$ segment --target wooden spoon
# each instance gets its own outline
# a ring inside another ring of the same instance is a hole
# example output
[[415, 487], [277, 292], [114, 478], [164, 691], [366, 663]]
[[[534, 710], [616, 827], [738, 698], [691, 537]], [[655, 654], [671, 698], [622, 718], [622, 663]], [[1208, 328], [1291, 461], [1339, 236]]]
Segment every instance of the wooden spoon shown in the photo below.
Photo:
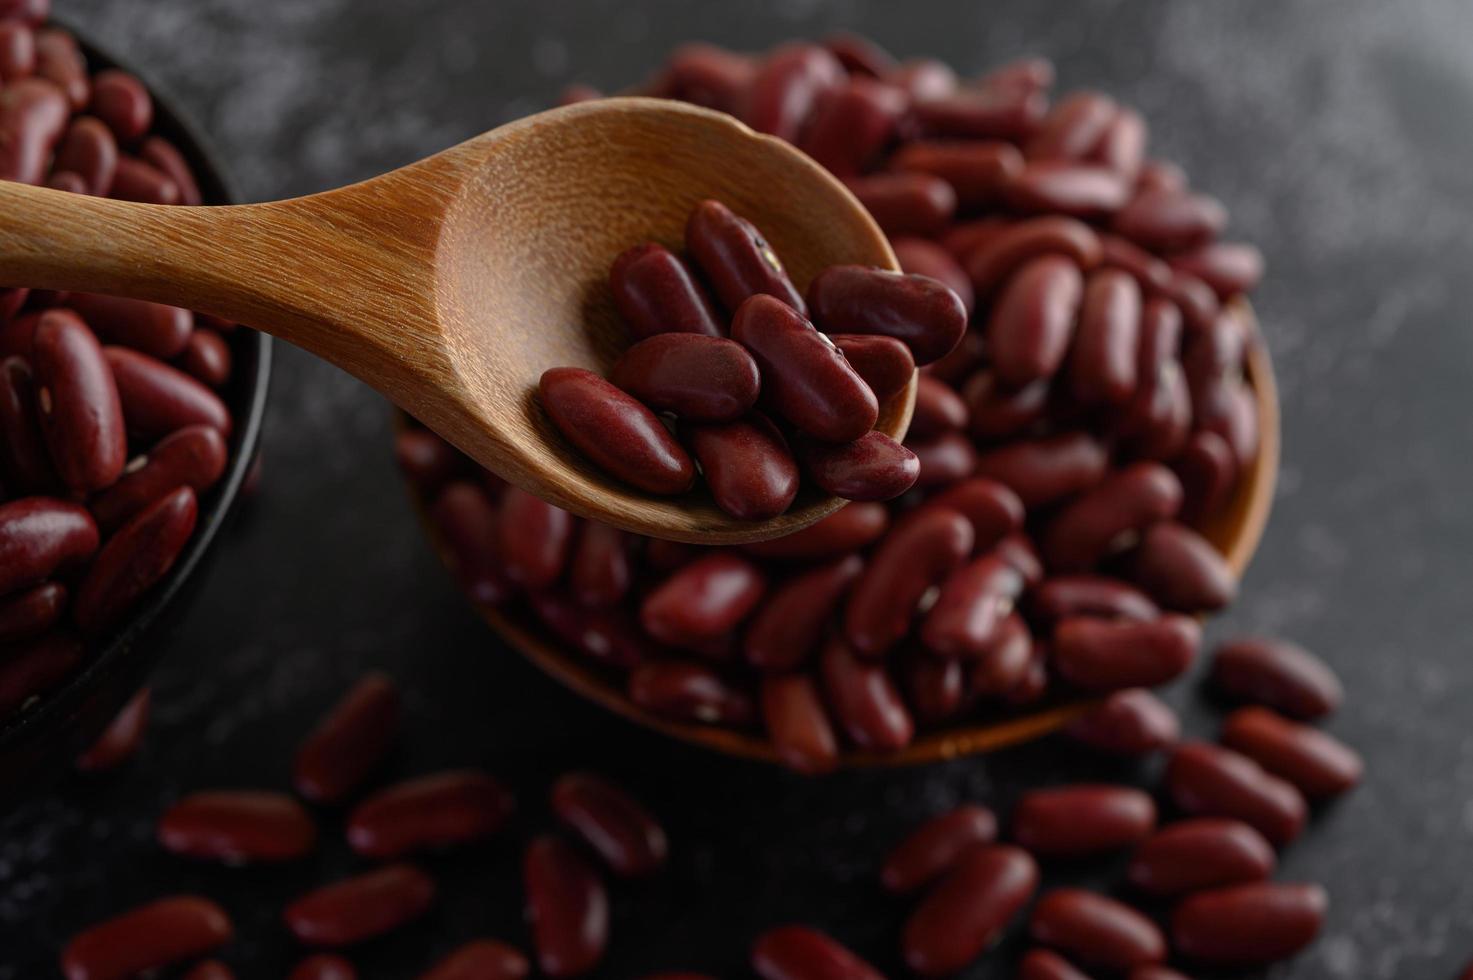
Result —
[[[852, 195], [820, 166], [778, 139], [755, 133], [729, 116], [672, 101], [620, 97], [572, 105], [521, 119], [407, 167], [350, 187], [281, 202], [227, 207], [168, 207], [119, 202], [0, 181], [0, 283], [128, 296], [190, 308], [248, 324], [308, 350], [373, 386], [492, 471], [574, 513], [646, 535], [707, 544], [748, 542], [788, 534], [837, 510], [842, 502], [807, 489], [786, 514], [763, 523], [731, 519], [702, 494], [658, 499], [621, 483], [584, 461], [553, 426], [534, 395], [544, 369], [569, 364], [604, 370], [629, 342], [606, 287], [609, 266], [620, 251], [649, 239], [679, 249], [688, 212], [701, 199], [718, 199], [762, 229], [801, 290], [824, 267], [848, 262], [897, 269], [886, 238]], [[877, 428], [899, 439], [909, 424], [915, 381], [883, 408]]]

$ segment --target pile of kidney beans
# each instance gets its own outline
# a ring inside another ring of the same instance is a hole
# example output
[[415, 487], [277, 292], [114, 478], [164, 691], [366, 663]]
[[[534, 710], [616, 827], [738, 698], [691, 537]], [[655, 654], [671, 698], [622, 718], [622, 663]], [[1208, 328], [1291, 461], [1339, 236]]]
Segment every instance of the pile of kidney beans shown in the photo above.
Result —
[[[231, 378], [231, 350], [223, 335], [234, 325], [197, 317], [185, 309], [97, 295], [0, 288], [0, 720], [54, 687], [82, 662], [87, 641], [106, 636], [172, 567], [194, 530], [199, 497], [220, 479], [227, 463], [232, 414], [217, 393]], [[153, 101], [137, 77], [111, 69], [91, 75], [73, 37], [62, 29], [44, 26], [47, 2], [0, 2], [0, 178], [81, 193], [163, 204], [199, 204], [199, 191], [187, 162], [165, 138], [152, 133]]]

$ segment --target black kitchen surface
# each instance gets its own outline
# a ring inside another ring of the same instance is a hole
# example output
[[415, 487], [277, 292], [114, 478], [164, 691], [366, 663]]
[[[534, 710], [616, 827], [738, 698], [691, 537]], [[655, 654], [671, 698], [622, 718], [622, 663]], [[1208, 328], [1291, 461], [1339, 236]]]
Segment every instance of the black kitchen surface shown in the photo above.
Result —
[[[1271, 273], [1254, 296], [1284, 393], [1284, 462], [1273, 520], [1236, 605], [1208, 628], [1211, 640], [1247, 630], [1285, 634], [1320, 652], [1341, 672], [1349, 698], [1328, 728], [1364, 753], [1369, 777], [1353, 794], [1316, 814], [1309, 832], [1285, 852], [1280, 878], [1327, 883], [1330, 921], [1316, 945], [1269, 977], [1451, 979], [1473, 955], [1473, 615], [1467, 566], [1473, 551], [1473, 445], [1466, 412], [1473, 394], [1473, 8], [1461, 0], [1265, 2], [763, 2], [464, 0], [57, 0], [57, 13], [172, 93], [211, 138], [250, 201], [305, 193], [372, 176], [551, 103], [568, 81], [614, 89], [641, 77], [677, 42], [698, 37], [749, 49], [845, 27], [873, 35], [898, 54], [941, 56], [966, 74], [1024, 53], [1054, 58], [1062, 87], [1097, 86], [1139, 106], [1152, 125], [1152, 144], [1232, 209], [1230, 236], [1262, 245]], [[647, 883], [613, 883], [612, 946], [600, 976], [624, 978], [677, 967], [742, 978], [750, 939], [766, 926], [797, 920], [824, 928], [895, 976], [905, 905], [883, 895], [874, 878], [885, 849], [920, 818], [966, 798], [1006, 808], [1022, 787], [1106, 776], [1151, 780], [1155, 766], [1105, 768], [1058, 740], [926, 769], [848, 773], [814, 781], [669, 743], [582, 702], [531, 668], [489, 633], [460, 598], [423, 537], [391, 459], [388, 404], [351, 378], [282, 345], [269, 415], [262, 492], [238, 522], [155, 680], [155, 721], [138, 758], [106, 776], [65, 779], [5, 817], [0, 830], [0, 979], [56, 976], [57, 951], [73, 931], [152, 896], [189, 891], [216, 896], [235, 917], [239, 935], [223, 956], [244, 977], [281, 977], [302, 952], [280, 923], [280, 905], [312, 884], [358, 868], [338, 833], [337, 813], [322, 813], [325, 846], [305, 865], [237, 870], [183, 863], [153, 844], [153, 820], [182, 791], [230, 786], [287, 788], [291, 749], [321, 711], [367, 668], [385, 668], [405, 686], [407, 727], [382, 780], [453, 766], [482, 765], [514, 786], [522, 805], [511, 829], [481, 847], [424, 861], [442, 884], [442, 901], [422, 923], [353, 953], [366, 978], [409, 977], [465, 939], [490, 935], [528, 946], [521, 914], [520, 847], [529, 834], [550, 824], [545, 799], [550, 780], [569, 767], [592, 767], [622, 780], [664, 817], [674, 845], [673, 868]], [[1167, 691], [1191, 734], [1212, 735], [1220, 717], [1191, 678]], [[1016, 939], [965, 976], [1010, 977]], [[1048, 877], [1106, 881], [1119, 868], [1108, 861]]]

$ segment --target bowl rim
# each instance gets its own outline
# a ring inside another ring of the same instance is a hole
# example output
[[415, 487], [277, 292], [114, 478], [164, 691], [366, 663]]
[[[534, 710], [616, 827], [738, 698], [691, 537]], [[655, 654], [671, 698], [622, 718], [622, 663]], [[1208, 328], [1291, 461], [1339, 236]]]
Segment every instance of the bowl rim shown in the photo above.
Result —
[[[230, 461], [222, 478], [208, 493], [209, 507], [202, 506], [191, 539], [163, 581], [150, 590], [128, 618], [96, 651], [84, 654], [84, 663], [57, 687], [0, 723], [0, 754], [5, 754], [89, 708], [88, 702], [158, 621], [197, 571], [240, 499], [240, 492], [258, 455], [271, 377], [273, 344], [270, 335], [243, 328], [239, 339], [230, 338], [234, 351], [251, 351], [255, 374], [242, 388], [232, 433]], [[100, 69], [121, 68], [141, 78], [153, 99], [156, 116], [151, 130], [169, 139], [191, 164], [207, 205], [239, 204], [242, 196], [213, 146], [179, 106], [175, 95], [63, 19], [51, 18], [46, 25], [63, 28], [73, 35], [87, 58], [90, 75]], [[142, 672], [152, 671], [166, 644], [160, 643], [144, 654]], [[113, 710], [105, 714], [107, 722], [133, 691], [119, 692]]]

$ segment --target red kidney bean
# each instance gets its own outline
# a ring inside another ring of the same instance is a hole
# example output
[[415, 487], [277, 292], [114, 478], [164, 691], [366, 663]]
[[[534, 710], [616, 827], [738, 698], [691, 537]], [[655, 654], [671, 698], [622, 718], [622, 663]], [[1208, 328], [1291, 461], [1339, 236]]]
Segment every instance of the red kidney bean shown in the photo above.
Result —
[[664, 830], [650, 812], [620, 787], [597, 775], [585, 772], [564, 774], [552, 787], [551, 807], [559, 820], [583, 839], [615, 873], [625, 877], [642, 877], [653, 873], [665, 864], [668, 852], [668, 843]]
[[878, 403], [875, 395], [850, 366], [838, 348], [798, 313], [773, 297], [758, 295], [740, 306], [732, 323], [732, 337], [747, 348], [761, 369], [764, 402], [803, 432], [825, 441], [839, 443], [855, 440], [872, 429], [878, 417]]
[[[531, 591], [546, 588], [558, 580], [566, 567], [576, 520], [567, 512], [519, 488], [509, 486], [503, 493], [496, 519], [495, 553], [507, 578]], [[494, 562], [495, 558], [488, 556], [483, 561]]]
[[89, 193], [85, 179], [76, 173], [68, 171], [56, 171], [47, 178], [45, 186], [53, 189], [75, 194], [80, 194], [84, 195]]
[[1038, 887], [1039, 872], [1033, 859], [1023, 850], [1003, 844], [969, 848], [908, 918], [904, 927], [901, 947], [906, 967], [924, 976], [943, 976], [960, 970], [980, 956], [1024, 906]]
[[615, 477], [649, 492], [664, 495], [679, 494], [689, 489], [695, 478], [695, 467], [687, 453], [648, 408], [589, 370], [564, 366], [544, 372], [538, 385], [543, 405], [559, 430], [590, 460]]
[[[7, 328], [15, 325], [3, 322], [16, 315], [29, 297], [29, 289], [21, 287], [0, 288], [0, 355], [8, 356], [15, 353], [28, 353], [28, 350], [11, 349], [15, 342], [8, 336]], [[30, 342], [27, 337], [23, 346], [28, 348]]]
[[468, 472], [467, 460], [452, 446], [436, 434], [426, 429], [408, 429], [395, 436], [394, 455], [401, 471], [414, 487], [424, 494], [434, 494], [453, 479]]
[[1329, 904], [1325, 890], [1319, 885], [1258, 882], [1204, 892], [1187, 898], [1172, 911], [1171, 922], [1172, 943], [1181, 954], [1196, 961], [1237, 966], [1259, 965], [1289, 958], [1311, 943], [1319, 933]]
[[757, 365], [741, 345], [725, 338], [682, 333], [665, 333], [646, 338], [626, 350], [610, 369], [609, 381], [656, 411], [671, 412], [684, 419], [708, 422], [735, 421], [755, 405], [761, 380]]
[[39, 185], [44, 178], [53, 147], [62, 135], [68, 116], [65, 98], [57, 87], [40, 78], [26, 78], [8, 84], [0, 94], [0, 132], [6, 136], [0, 143], [0, 179]]
[[917, 100], [911, 110], [926, 135], [962, 140], [1012, 139], [1024, 135], [1034, 129], [1044, 116], [1048, 100], [1040, 93], [1022, 88], [968, 88]]
[[180, 360], [181, 365], [187, 373], [204, 383], [218, 389], [227, 384], [232, 372], [232, 358], [228, 344], [217, 332], [205, 329], [196, 329], [191, 333]]
[[61, 970], [68, 980], [127, 980], [140, 974], [199, 957], [230, 941], [234, 933], [233, 925], [224, 910], [208, 899], [187, 895], [164, 898], [137, 907], [79, 933], [69, 941], [61, 956]]
[[826, 492], [847, 500], [862, 501], [888, 500], [899, 496], [916, 484], [921, 475], [922, 465], [917, 453], [881, 432], [871, 431], [853, 441], [841, 444], [805, 442], [799, 446], [806, 470], [817, 485]]
[[92, 116], [81, 116], [72, 120], [57, 146], [52, 164], [53, 172], [73, 172], [85, 181], [85, 193], [105, 197], [111, 188], [114, 179], [119, 153], [116, 137], [104, 122]]
[[1028, 142], [1026, 148], [1028, 158], [1036, 160], [1071, 160], [1082, 159], [1096, 147], [1119, 111], [1117, 103], [1105, 94], [1089, 91], [1080, 91], [1060, 100], [1047, 115], [1038, 131]]
[[128, 701], [98, 738], [76, 761], [76, 767], [83, 772], [95, 772], [114, 768], [133, 755], [139, 746], [147, 729], [151, 705], [151, 690], [145, 687], [141, 689]]
[[1135, 392], [1138, 378], [1138, 354], [1142, 329], [1142, 303], [1140, 289], [1132, 278], [1118, 270], [1104, 269], [1091, 274], [1085, 284], [1079, 319], [1069, 362], [1069, 377], [1072, 395], [1081, 405], [1119, 405], [1128, 401]]
[[931, 440], [945, 433], [966, 428], [968, 421], [968, 410], [966, 404], [948, 384], [926, 375], [921, 375], [918, 380], [917, 394], [914, 411], [906, 438], [918, 441]]
[[965, 669], [961, 661], [932, 657], [919, 650], [913, 650], [899, 662], [902, 685], [908, 696], [907, 702], [912, 712], [922, 726], [937, 726], [955, 718], [970, 700]]
[[437, 963], [427, 972], [421, 975], [419, 980], [525, 980], [530, 971], [530, 965], [524, 955], [512, 946], [496, 940], [483, 939], [469, 942], [455, 950]]
[[955, 511], [936, 507], [899, 524], [876, 549], [852, 591], [844, 614], [844, 635], [860, 655], [880, 657], [908, 633], [923, 594], [960, 565], [971, 552], [975, 536], [970, 521]]
[[1219, 234], [1226, 223], [1227, 215], [1222, 205], [1211, 197], [1174, 190], [1146, 190], [1139, 193], [1114, 216], [1112, 227], [1115, 232], [1143, 246], [1162, 252], [1181, 251], [1205, 244]]
[[673, 646], [701, 646], [704, 642], [728, 634], [757, 607], [766, 589], [766, 582], [760, 570], [750, 562], [734, 554], [719, 552], [697, 560], [676, 572], [645, 597], [640, 609], [640, 620], [645, 630], [656, 639]]
[[1011, 278], [1000, 294], [987, 327], [988, 350], [994, 372], [1006, 384], [1017, 387], [1054, 375], [1060, 366], [1071, 342], [1083, 289], [1083, 280], [1079, 268], [1072, 260], [1056, 255], [1047, 255], [1027, 261]]
[[889, 75], [898, 68], [897, 60], [884, 49], [868, 38], [849, 32], [839, 32], [824, 38], [823, 45], [838, 58], [842, 65], [851, 73], [871, 77], [881, 77]]
[[1003, 484], [985, 477], [975, 477], [951, 485], [926, 500], [921, 508], [947, 508], [963, 515], [972, 526], [974, 533], [974, 552], [988, 551], [1003, 538], [1022, 527], [1025, 514], [1023, 506], [1016, 494]]
[[134, 515], [178, 486], [189, 486], [198, 494], [205, 492], [221, 478], [227, 461], [228, 449], [219, 431], [208, 426], [197, 425], [183, 428], [162, 440], [148, 452], [130, 462], [119, 480], [93, 497], [89, 506], [103, 533], [111, 533]]
[[286, 907], [283, 914], [286, 925], [300, 942], [316, 946], [348, 946], [387, 933], [424, 914], [434, 901], [436, 890], [433, 880], [413, 865], [400, 863], [390, 865], [318, 888], [298, 898]]
[[1184, 486], [1182, 518], [1196, 525], [1221, 511], [1228, 501], [1237, 478], [1237, 462], [1232, 450], [1224, 439], [1215, 432], [1200, 430], [1190, 434], [1180, 453], [1170, 464]]
[[674, 661], [656, 661], [639, 665], [630, 673], [627, 684], [628, 697], [637, 705], [659, 715], [708, 724], [745, 725], [752, 720], [754, 708], [747, 696], [723, 680], [719, 674], [704, 665]]
[[803, 572], [774, 589], [753, 617], [744, 637], [743, 648], [746, 661], [762, 671], [781, 671], [795, 669], [803, 664], [815, 649], [832, 614], [865, 566], [860, 556], [851, 554]]
[[508, 599], [515, 588], [501, 554], [497, 524], [497, 511], [486, 492], [478, 485], [469, 481], [457, 480], [447, 485], [436, 498], [430, 510], [430, 517], [443, 543], [442, 557], [465, 593], [478, 605], [496, 605]]
[[909, 383], [915, 371], [915, 363], [909, 348], [898, 339], [879, 335], [835, 334], [829, 338], [844, 355], [850, 365], [881, 402], [904, 389]]
[[1154, 459], [1168, 459], [1178, 454], [1188, 435], [1191, 411], [1190, 400], [1177, 356], [1181, 327], [1181, 315], [1175, 305], [1159, 296], [1146, 301], [1141, 314], [1136, 364], [1138, 384], [1134, 394], [1113, 428], [1134, 455]]
[[1143, 841], [1155, 828], [1157, 815], [1155, 803], [1149, 795], [1138, 789], [1124, 786], [1079, 784], [1027, 792], [1019, 800], [1012, 819], [1013, 839], [1036, 857], [1077, 858], [1119, 849]]
[[820, 561], [844, 555], [868, 546], [883, 535], [890, 523], [887, 509], [878, 503], [861, 502], [848, 504], [836, 512], [798, 531], [780, 538], [744, 545], [743, 550], [754, 556], [774, 560]]
[[987, 697], [1007, 697], [1021, 684], [1027, 682], [1027, 676], [1037, 658], [1034, 640], [1025, 622], [1018, 615], [1010, 615], [1002, 622], [996, 639], [971, 663], [970, 688], [975, 695]]
[[1048, 381], [1039, 381], [1017, 389], [1011, 389], [1001, 384], [991, 370], [980, 370], [968, 379], [962, 390], [962, 396], [968, 408], [971, 434], [978, 441], [985, 442], [1017, 435], [1042, 419], [1047, 409], [1050, 387]]
[[103, 353], [115, 380], [128, 430], [145, 439], [159, 438], [186, 426], [200, 424], [212, 426], [228, 436], [233, 426], [229, 410], [216, 394], [190, 376], [149, 356], [124, 348], [114, 346], [104, 348]]
[[903, 272], [930, 277], [944, 284], [960, 298], [969, 316], [975, 304], [975, 293], [970, 279], [965, 271], [945, 248], [922, 237], [892, 237], [892, 247]]
[[1266, 637], [1242, 637], [1223, 644], [1214, 652], [1210, 679], [1216, 690], [1232, 699], [1265, 705], [1291, 717], [1303, 720], [1313, 720], [1330, 714], [1338, 708], [1343, 696], [1341, 684], [1331, 669], [1321, 659], [1291, 641]]
[[174, 145], [161, 136], [149, 136], [142, 143], [139, 149], [140, 158], [167, 176], [180, 190], [180, 204], [194, 206], [203, 204], [203, 197], [189, 164]]
[[165, 173], [136, 157], [121, 155], [118, 161], [109, 194], [114, 199], [161, 205], [180, 205], [182, 193], [177, 185]]
[[1259, 441], [1257, 405], [1253, 390], [1239, 379], [1227, 377], [1208, 389], [1210, 394], [1204, 402], [1194, 402], [1195, 423], [1198, 428], [1215, 432], [1221, 436], [1229, 447], [1239, 472], [1247, 472], [1256, 459]]
[[1248, 823], [1276, 845], [1282, 846], [1298, 836], [1306, 820], [1306, 804], [1303, 796], [1293, 785], [1267, 772], [1252, 760], [1236, 751], [1201, 742], [1187, 742], [1177, 747], [1168, 765], [1165, 778], [1167, 791], [1179, 809], [1188, 814], [1230, 817]]
[[1026, 953], [1018, 965], [1017, 980], [1091, 980], [1062, 957], [1048, 950], [1035, 948]]
[[808, 291], [808, 301], [815, 323], [827, 333], [879, 334], [896, 337], [908, 345], [918, 366], [933, 362], [955, 348], [966, 328], [967, 312], [959, 297], [935, 279], [855, 265], [830, 266], [813, 279]]
[[975, 472], [1008, 486], [1030, 510], [1048, 505], [1095, 487], [1106, 477], [1109, 463], [1108, 450], [1089, 434], [1077, 432], [1060, 434], [1011, 444], [980, 455]]
[[943, 581], [938, 597], [922, 621], [920, 636], [927, 649], [938, 656], [977, 659], [982, 658], [999, 638], [1001, 627], [1023, 590], [1024, 584], [1019, 572], [1002, 557], [988, 554], [956, 569]]
[[1102, 266], [1120, 270], [1132, 276], [1143, 289], [1166, 291], [1170, 289], [1172, 281], [1172, 271], [1166, 262], [1125, 238], [1103, 232], [1099, 237], [1101, 245], [1100, 262]]
[[1041, 559], [1028, 535], [1020, 531], [1009, 535], [998, 541], [993, 550], [1007, 559], [1023, 576], [1027, 587], [1033, 588], [1043, 581], [1044, 571]]
[[549, 631], [564, 643], [594, 660], [625, 669], [635, 667], [661, 652], [656, 643], [647, 637], [623, 608], [589, 608], [551, 591], [532, 593], [528, 598], [532, 611]]
[[1228, 378], [1239, 379], [1250, 340], [1249, 329], [1237, 315], [1230, 310], [1217, 313], [1208, 324], [1192, 333], [1184, 346], [1182, 365], [1192, 389], [1195, 402], [1204, 402], [1210, 397], [1209, 386]]
[[1226, 718], [1221, 737], [1223, 743], [1257, 762], [1268, 771], [1290, 782], [1310, 799], [1317, 800], [1344, 793], [1358, 783], [1363, 771], [1363, 763], [1356, 752], [1329, 734], [1289, 720], [1267, 708], [1248, 706], [1235, 711]]
[[713, 45], [698, 42], [683, 45], [676, 49], [668, 60], [662, 78], [656, 81], [652, 94], [688, 101], [724, 112], [735, 112], [742, 93], [748, 91], [758, 65], [750, 56], [728, 52]]
[[803, 299], [788, 277], [779, 257], [755, 226], [720, 203], [712, 200], [706, 200], [697, 205], [690, 215], [685, 230], [686, 247], [710, 282], [728, 312], [734, 313], [753, 295], [763, 294], [773, 297], [801, 315], [806, 313]]
[[1071, 504], [1049, 523], [1043, 535], [1042, 548], [1050, 569], [1062, 573], [1086, 571], [1128, 541], [1131, 535], [1157, 522], [1169, 519], [1180, 509], [1182, 494], [1180, 482], [1172, 471], [1155, 462], [1137, 462], [1110, 474], [1096, 486]]
[[822, 932], [805, 926], [791, 925], [769, 929], [757, 937], [750, 950], [751, 969], [763, 980], [882, 980], [881, 974], [846, 948]]
[[1077, 888], [1058, 888], [1044, 895], [1033, 910], [1029, 926], [1030, 935], [1036, 942], [1059, 949], [1078, 962], [1114, 971], [1124, 971], [1140, 965], [1163, 962], [1167, 955], [1166, 939], [1159, 928], [1148, 918], [1125, 904], [1097, 893]]
[[92, 79], [91, 110], [107, 124], [121, 141], [130, 143], [139, 139], [151, 128], [154, 116], [152, 99], [144, 85], [135, 76], [119, 70], [110, 69], [99, 72]]
[[1191, 251], [1171, 256], [1170, 263], [1173, 268], [1202, 280], [1214, 290], [1220, 299], [1226, 300], [1235, 295], [1250, 291], [1257, 285], [1263, 274], [1264, 264], [1262, 253], [1255, 246], [1239, 243], [1214, 242]]
[[768, 736], [780, 761], [794, 771], [811, 775], [831, 771], [837, 763], [838, 747], [832, 725], [813, 679], [805, 674], [773, 674], [762, 677], [761, 698], [763, 718]]
[[1173, 270], [1164, 295], [1182, 309], [1188, 326], [1194, 330], [1205, 330], [1220, 312], [1220, 305], [1214, 292], [1206, 283], [1179, 270]]
[[601, 959], [608, 941], [609, 923], [608, 904], [604, 885], [597, 874], [579, 854], [557, 837], [545, 834], [533, 839], [524, 853], [523, 870], [528, 919], [531, 925], [539, 968], [551, 977], [573, 976], [590, 971]]
[[96, 635], [116, 624], [135, 602], [164, 577], [173, 566], [193, 532], [198, 512], [197, 496], [189, 486], [181, 486], [157, 500], [129, 520], [104, 545], [78, 586], [73, 605], [73, 619], [84, 633]]
[[977, 456], [976, 450], [969, 438], [958, 432], [949, 432], [927, 442], [913, 442], [907, 447], [914, 455], [918, 463], [919, 472], [914, 485], [922, 489], [951, 484], [969, 475], [975, 467]]
[[317, 831], [306, 811], [296, 800], [286, 794], [264, 791], [241, 790], [197, 792], [184, 797], [172, 805], [159, 819], [156, 838], [164, 849], [180, 856], [232, 864], [288, 861], [307, 856], [316, 845]]
[[935, 879], [953, 867], [965, 853], [974, 847], [993, 843], [997, 836], [997, 819], [989, 808], [976, 804], [964, 804], [929, 819], [916, 829], [889, 854], [880, 872], [881, 882], [888, 891], [902, 894], [912, 892]]
[[823, 94], [843, 84], [846, 74], [841, 63], [831, 52], [817, 45], [799, 42], [780, 45], [763, 59], [742, 99], [742, 119], [756, 131], [771, 134], [791, 143], [796, 141], [818, 98]]
[[0, 660], [0, 719], [27, 706], [31, 699], [55, 689], [80, 663], [82, 658], [82, 646], [70, 633], [55, 631], [7, 652]]
[[1079, 268], [1087, 271], [1100, 263], [1102, 251], [1100, 238], [1090, 227], [1073, 218], [1054, 215], [1028, 219], [1011, 224], [980, 245], [968, 251], [964, 264], [980, 300], [1008, 281], [1016, 271], [1035, 258], [1055, 253], [1072, 259]]
[[1024, 166], [1022, 155], [1010, 143], [982, 141], [978, 142], [934, 141], [922, 140], [906, 144], [888, 159], [888, 166], [895, 171], [927, 173], [945, 180], [954, 190], [960, 209], [973, 209], [994, 203], [1004, 187]]
[[579, 603], [587, 607], [602, 608], [615, 605], [628, 594], [633, 574], [629, 553], [629, 538], [624, 532], [595, 521], [585, 521], [572, 554], [569, 569], [570, 590]]
[[1026, 706], [1036, 703], [1047, 693], [1050, 678], [1047, 663], [1048, 655], [1047, 644], [1041, 642], [1035, 643], [1029, 663], [1018, 682], [1004, 694], [1002, 699], [1007, 705], [1015, 707]]
[[27, 361], [14, 355], [0, 362], [0, 476], [5, 479], [13, 492], [27, 493], [44, 490], [57, 484], [42, 432], [33, 374]]
[[36, 60], [35, 37], [30, 25], [17, 21], [0, 22], [0, 82], [11, 83], [29, 76], [34, 72]]
[[957, 207], [957, 194], [946, 181], [933, 175], [917, 172], [893, 172], [848, 178], [845, 183], [888, 236], [932, 236], [940, 233], [952, 219]]
[[288, 980], [357, 980], [358, 974], [351, 962], [339, 956], [331, 954], [314, 954], [298, 962], [289, 975]]
[[738, 519], [757, 520], [774, 517], [786, 511], [796, 496], [800, 482], [798, 466], [779, 430], [764, 416], [753, 412], [748, 418], [723, 424], [690, 425], [682, 427], [717, 506]]
[[628, 249], [616, 259], [610, 270], [610, 284], [616, 305], [637, 340], [671, 331], [718, 337], [724, 334], [710, 300], [684, 261], [659, 244], [647, 243]]
[[360, 803], [352, 812], [347, 826], [347, 840], [356, 853], [376, 859], [395, 859], [419, 850], [447, 848], [493, 836], [506, 822], [515, 806], [510, 793], [495, 779], [479, 770], [451, 770], [420, 777], [389, 786]]
[[1131, 188], [1127, 179], [1115, 171], [1104, 167], [1059, 161], [1033, 161], [1007, 183], [1003, 193], [1005, 203], [1014, 210], [1026, 213], [1053, 213], [1082, 218], [1095, 218], [1113, 213], [1121, 208], [1129, 198]]
[[1034, 619], [1046, 625], [1068, 617], [1082, 616], [1152, 622], [1160, 616], [1160, 610], [1149, 597], [1125, 582], [1101, 575], [1069, 575], [1050, 578], [1029, 596], [1029, 610]]
[[36, 75], [50, 83], [64, 94], [62, 121], [64, 125], [67, 105], [73, 110], [81, 111], [90, 100], [91, 84], [84, 58], [74, 38], [63, 29], [54, 28], [38, 31], [35, 38], [36, 50]]
[[84, 493], [106, 487], [118, 479], [127, 460], [127, 441], [120, 395], [97, 339], [76, 316], [60, 311], [43, 312], [35, 331], [33, 361], [40, 424], [55, 468], [62, 480], [73, 492]]
[[399, 696], [392, 680], [381, 673], [370, 673], [357, 682], [321, 720], [298, 748], [295, 758], [293, 784], [300, 794], [317, 803], [330, 804], [342, 802], [357, 788], [379, 763], [397, 734], [400, 722]]
[[1136, 110], [1120, 107], [1098, 143], [1090, 153], [1091, 159], [1134, 181], [1143, 165], [1148, 135], [1145, 119]]
[[1272, 847], [1257, 830], [1238, 820], [1205, 817], [1180, 821], [1164, 827], [1142, 842], [1131, 858], [1127, 875], [1132, 886], [1154, 897], [1174, 897], [1198, 891], [1266, 879], [1272, 875], [1276, 865], [1276, 858]]
[[27, 589], [44, 581], [54, 574], [72, 569], [89, 559], [97, 549], [99, 540], [98, 529], [91, 515], [81, 507], [64, 501], [34, 496], [0, 504], [0, 596]]
[[834, 637], [826, 643], [820, 659], [820, 667], [827, 699], [837, 720], [853, 744], [862, 749], [892, 751], [908, 745], [914, 735], [914, 723], [897, 688], [883, 665], [860, 659], [842, 638]]
[[235, 974], [231, 969], [219, 960], [209, 960], [200, 963], [183, 976], [183, 980], [235, 980]]
[[1070, 722], [1065, 731], [1070, 738], [1097, 751], [1120, 756], [1140, 756], [1162, 749], [1176, 742], [1180, 734], [1180, 724], [1174, 711], [1147, 689], [1129, 689], [1114, 693], [1097, 706]]
[[1059, 622], [1052, 631], [1054, 662], [1060, 674], [1071, 683], [1087, 690], [1112, 691], [1130, 687], [1154, 687], [1179, 676], [1194, 659], [1201, 638], [1201, 628], [1192, 618], [1176, 614], [1168, 614], [1152, 622], [1072, 617]]
[[1198, 533], [1183, 525], [1167, 520], [1149, 527], [1130, 558], [1132, 577], [1164, 607], [1180, 611], [1198, 612], [1217, 611], [1236, 598], [1237, 583], [1235, 574], [1213, 545]]
[[976, 84], [985, 88], [1021, 88], [1032, 91], [1043, 91], [1051, 87], [1055, 77], [1054, 67], [1047, 59], [1035, 57], [1027, 57], [1008, 62], [992, 70], [977, 80]]
[[823, 93], [818, 99], [797, 144], [799, 148], [836, 176], [847, 177], [862, 172], [890, 140], [907, 106], [908, 98], [899, 88], [864, 77], [852, 77], [845, 85]]

